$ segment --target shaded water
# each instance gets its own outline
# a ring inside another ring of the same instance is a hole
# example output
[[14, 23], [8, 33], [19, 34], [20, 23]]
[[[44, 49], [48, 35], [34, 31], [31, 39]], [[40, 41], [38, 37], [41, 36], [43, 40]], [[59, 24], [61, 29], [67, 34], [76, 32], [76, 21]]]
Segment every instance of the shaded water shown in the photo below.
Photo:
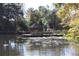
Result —
[[19, 42], [15, 41], [17, 40], [16, 37], [17, 36], [6, 35], [8, 36], [0, 36], [0, 56], [79, 56], [79, 46], [78, 46], [75, 44], [64, 45], [52, 48], [53, 47], [48, 47], [44, 48], [39, 46], [40, 47], [36, 47], [34, 46], [35, 47], [30, 47], [27, 45], [27, 41], [25, 40], [19, 40]]

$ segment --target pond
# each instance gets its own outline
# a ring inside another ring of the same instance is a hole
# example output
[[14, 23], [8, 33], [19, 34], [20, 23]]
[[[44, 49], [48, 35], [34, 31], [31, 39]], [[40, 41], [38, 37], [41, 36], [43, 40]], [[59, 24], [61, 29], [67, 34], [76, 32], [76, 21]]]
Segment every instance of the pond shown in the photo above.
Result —
[[0, 56], [79, 56], [79, 46], [77, 46], [77, 45], [70, 42], [70, 44], [68, 45], [62, 45], [57, 47], [51, 48], [53, 47], [44, 47], [46, 48], [43, 47], [38, 46], [40, 47], [34, 47], [36, 46], [31, 47], [27, 45], [27, 41], [25, 40], [19, 40], [19, 42], [15, 41], [17, 40], [16, 36], [10, 35], [1, 35], [0, 38]]

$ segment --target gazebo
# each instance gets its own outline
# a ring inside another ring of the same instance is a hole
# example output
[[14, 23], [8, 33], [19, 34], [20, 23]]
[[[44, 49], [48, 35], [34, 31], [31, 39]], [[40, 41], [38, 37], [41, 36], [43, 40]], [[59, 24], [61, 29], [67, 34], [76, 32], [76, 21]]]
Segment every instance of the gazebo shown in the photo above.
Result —
[[31, 25], [30, 28], [31, 31], [43, 31], [43, 26], [39, 25], [41, 24], [35, 23]]

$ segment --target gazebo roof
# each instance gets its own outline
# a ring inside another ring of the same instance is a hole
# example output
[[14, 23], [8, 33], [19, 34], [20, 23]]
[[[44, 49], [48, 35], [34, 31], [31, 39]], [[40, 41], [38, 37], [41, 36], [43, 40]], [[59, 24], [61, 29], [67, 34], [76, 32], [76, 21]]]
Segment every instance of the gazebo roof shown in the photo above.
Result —
[[38, 23], [34, 23], [33, 26], [32, 24], [30, 28], [35, 29], [39, 29], [40, 27], [40, 25]]

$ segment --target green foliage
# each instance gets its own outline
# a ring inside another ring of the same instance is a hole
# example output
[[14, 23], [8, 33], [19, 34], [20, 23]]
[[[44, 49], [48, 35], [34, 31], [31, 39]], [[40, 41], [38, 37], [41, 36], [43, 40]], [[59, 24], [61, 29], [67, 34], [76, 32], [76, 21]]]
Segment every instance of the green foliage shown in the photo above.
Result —
[[74, 38], [73, 33], [66, 33], [66, 35], [65, 36], [67, 40], [73, 40], [73, 36]]
[[58, 9], [62, 6], [63, 3], [54, 3], [53, 6], [54, 4], [55, 8], [59, 8]]
[[[27, 30], [29, 25], [28, 26], [28, 22], [22, 17], [24, 16], [18, 16], [18, 19], [20, 20], [16, 21], [17, 25], [16, 23], [17, 27], [16, 29], [19, 31], [23, 30]], [[19, 28], [19, 29], [18, 30], [18, 28]]]
[[76, 39], [78, 43], [79, 41], [79, 36], [76, 36]]
[[[75, 4], [71, 3], [66, 3], [62, 5], [64, 6], [62, 7], [60, 7], [56, 14], [59, 18], [61, 18], [62, 23], [60, 24], [62, 24], [64, 29], [67, 30], [65, 34], [66, 37], [69, 41], [69, 39], [72, 40], [77, 40], [79, 43], [79, 36], [78, 38], [79, 34], [79, 11], [78, 7], [79, 9], [79, 4], [77, 3], [78, 4], [74, 3]], [[68, 27], [68, 28], [67, 29], [67, 27]]]
[[23, 15], [21, 8], [22, 4], [18, 3], [0, 3], [0, 31], [8, 33], [7, 32], [13, 31], [11, 32], [16, 32], [16, 26], [17, 16], [21, 15], [22, 17]]
[[[29, 23], [28, 22], [29, 26], [29, 27], [33, 24], [35, 23], [40, 23], [38, 22], [42, 21], [43, 25], [48, 26], [51, 28], [56, 29], [57, 30], [58, 28], [58, 30], [61, 29], [62, 29], [62, 27], [60, 23], [62, 21], [57, 17], [58, 16], [54, 14], [58, 11], [54, 9], [55, 10], [50, 10], [48, 6], [47, 7], [43, 6], [39, 6], [37, 10], [36, 8], [35, 10], [32, 8], [30, 8], [28, 9], [26, 15], [28, 16], [26, 18]], [[41, 24], [39, 24], [39, 25], [40, 25]]]
[[38, 7], [38, 11], [36, 8], [35, 10], [32, 8], [28, 9], [27, 14], [28, 17], [29, 15], [29, 19], [28, 19], [30, 23], [28, 24], [32, 25], [34, 23], [39, 23], [40, 21], [41, 20], [44, 25], [46, 25], [48, 21], [47, 14], [48, 16], [50, 11], [52, 11], [43, 6], [39, 6], [41, 7]]

